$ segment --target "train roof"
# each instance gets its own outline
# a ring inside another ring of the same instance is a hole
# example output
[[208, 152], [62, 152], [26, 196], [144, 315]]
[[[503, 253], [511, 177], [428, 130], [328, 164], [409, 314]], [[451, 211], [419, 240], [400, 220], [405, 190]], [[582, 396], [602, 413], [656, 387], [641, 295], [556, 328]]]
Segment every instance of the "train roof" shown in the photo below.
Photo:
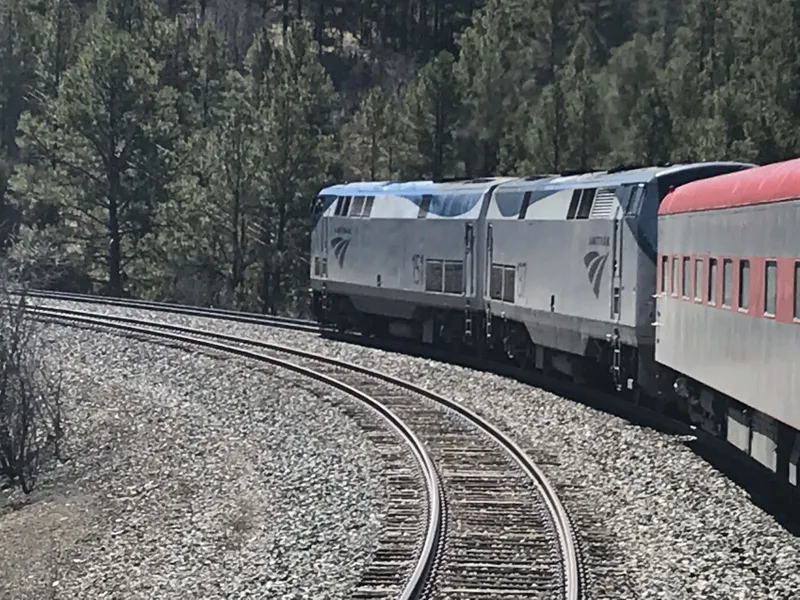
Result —
[[606, 171], [595, 171], [574, 175], [537, 176], [515, 180], [502, 185], [502, 189], [528, 189], [532, 188], [555, 189], [563, 189], [575, 187], [613, 187], [641, 183], [647, 183], [653, 180], [700, 168], [719, 167], [753, 167], [749, 163], [726, 162], [701, 162], [670, 165], [627, 168], [623, 166]]
[[752, 168], [689, 183], [670, 192], [660, 205], [659, 215], [687, 213], [777, 203], [800, 198], [800, 158]]
[[728, 167], [753, 167], [753, 164], [732, 162], [699, 162], [664, 166], [634, 167], [621, 166], [607, 171], [594, 171], [578, 174], [550, 175], [536, 175], [522, 178], [512, 177], [491, 177], [438, 182], [430, 180], [400, 182], [396, 181], [354, 182], [333, 185], [320, 190], [319, 195], [345, 196], [350, 195], [391, 195], [414, 196], [448, 194], [464, 192], [482, 192], [497, 184], [504, 190], [517, 189], [549, 189], [553, 190], [577, 187], [612, 187], [647, 182], [664, 177], [699, 168]]
[[439, 194], [470, 191], [481, 192], [494, 185], [513, 179], [506, 177], [492, 177], [439, 182], [431, 181], [420, 181], [398, 182], [389, 181], [375, 182], [355, 182], [333, 185], [320, 190], [319, 195], [333, 195], [337, 196], [350, 195], [388, 195], [392, 194], [418, 196], [429, 194], [435, 195]]

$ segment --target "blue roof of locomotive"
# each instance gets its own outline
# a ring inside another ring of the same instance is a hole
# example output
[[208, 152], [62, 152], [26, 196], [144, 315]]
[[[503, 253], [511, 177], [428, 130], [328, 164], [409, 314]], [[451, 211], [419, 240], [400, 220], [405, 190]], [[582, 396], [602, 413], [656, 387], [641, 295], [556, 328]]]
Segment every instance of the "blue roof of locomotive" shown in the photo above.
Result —
[[447, 193], [485, 190], [495, 184], [499, 184], [506, 188], [519, 186], [527, 188], [561, 189], [579, 186], [606, 186], [611, 187], [639, 183], [645, 183], [662, 176], [701, 167], [744, 166], [753, 167], [750, 163], [715, 161], [637, 168], [610, 173], [604, 170], [577, 175], [555, 176], [545, 176], [538, 179], [512, 179], [494, 178], [475, 181], [471, 180], [456, 181], [439, 183], [428, 180], [401, 182], [386, 181], [372, 182], [366, 181], [332, 185], [321, 190], [318, 195], [350, 195], [395, 194], [403, 196], [421, 196], [425, 194], [437, 195]]
[[427, 194], [435, 195], [458, 192], [479, 192], [484, 191], [493, 185], [502, 182], [504, 178], [495, 178], [490, 180], [481, 180], [477, 183], [473, 180], [453, 181], [449, 182], [419, 181], [397, 182], [388, 181], [378, 182], [355, 182], [335, 185], [323, 188], [318, 195], [348, 195], [395, 194], [405, 196], [419, 196]]
[[575, 175], [558, 176], [533, 180], [519, 179], [501, 184], [501, 189], [518, 188], [531, 189], [556, 190], [580, 187], [614, 187], [639, 183], [647, 183], [660, 177], [700, 168], [735, 166], [740, 167], [753, 165], [746, 163], [717, 161], [719, 162], [705, 162], [636, 168], [610, 173], [606, 171], [598, 171]]
[[355, 182], [342, 184], [338, 184], [325, 188], [320, 191], [319, 195], [351, 195], [390, 194], [394, 193], [401, 194], [407, 194], [418, 195], [438, 192], [437, 185], [431, 181], [412, 181], [410, 182]]

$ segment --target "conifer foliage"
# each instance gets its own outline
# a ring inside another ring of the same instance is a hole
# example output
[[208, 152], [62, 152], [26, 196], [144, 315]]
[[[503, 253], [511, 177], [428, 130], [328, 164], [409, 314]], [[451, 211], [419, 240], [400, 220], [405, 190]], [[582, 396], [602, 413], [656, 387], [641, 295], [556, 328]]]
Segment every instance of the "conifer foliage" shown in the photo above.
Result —
[[0, 250], [11, 260], [35, 265], [40, 285], [275, 312], [301, 312], [306, 301], [309, 206], [320, 186], [339, 181], [513, 175], [609, 167], [619, 164], [728, 159], [771, 162], [800, 154], [800, 68], [797, 57], [800, 12], [795, 1], [679, 0], [666, 4], [652, 0], [306, 0], [271, 2], [250, 0], [6, 0], [0, 13]]

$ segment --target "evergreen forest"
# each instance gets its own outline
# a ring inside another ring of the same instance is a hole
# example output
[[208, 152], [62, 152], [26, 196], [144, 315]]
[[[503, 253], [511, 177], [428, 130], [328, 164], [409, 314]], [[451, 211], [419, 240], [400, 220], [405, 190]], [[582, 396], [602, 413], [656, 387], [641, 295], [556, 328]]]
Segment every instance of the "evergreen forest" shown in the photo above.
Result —
[[242, 0], [0, 0], [0, 250], [10, 268], [38, 286], [299, 315], [307, 307], [309, 207], [320, 187], [341, 181], [515, 175], [607, 168], [621, 165], [728, 159], [767, 163], [800, 155], [800, 0]]

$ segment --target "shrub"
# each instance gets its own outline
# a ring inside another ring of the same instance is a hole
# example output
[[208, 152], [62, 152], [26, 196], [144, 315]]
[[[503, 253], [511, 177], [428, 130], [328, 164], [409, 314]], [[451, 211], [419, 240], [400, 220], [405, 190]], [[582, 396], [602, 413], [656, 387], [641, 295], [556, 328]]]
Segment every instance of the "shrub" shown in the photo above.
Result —
[[13, 294], [8, 278], [0, 278], [0, 474], [10, 485], [19, 485], [27, 495], [33, 490], [42, 465], [49, 460], [61, 458], [61, 442], [64, 435], [64, 425], [61, 390], [61, 371], [50, 369], [44, 358], [42, 341], [31, 313], [29, 301], [24, 289], [19, 287]]

